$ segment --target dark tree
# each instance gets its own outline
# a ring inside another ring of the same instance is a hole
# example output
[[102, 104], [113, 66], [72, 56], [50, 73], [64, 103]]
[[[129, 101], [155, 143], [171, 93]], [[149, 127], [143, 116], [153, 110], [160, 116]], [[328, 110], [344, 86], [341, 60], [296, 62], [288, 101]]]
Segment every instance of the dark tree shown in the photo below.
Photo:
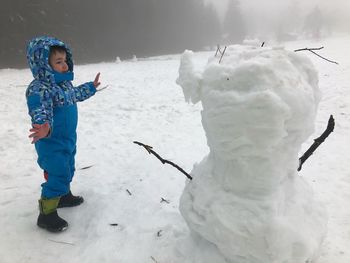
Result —
[[323, 26], [323, 16], [318, 6], [317, 6], [306, 16], [304, 26], [304, 30], [307, 35], [312, 37], [313, 38], [319, 38], [321, 35], [321, 31]]
[[301, 5], [300, 7], [299, 1], [295, 0], [291, 0], [289, 4], [282, 10], [279, 16], [279, 20], [276, 24], [275, 35], [276, 33], [276, 39], [279, 41], [288, 41], [297, 39], [297, 37], [301, 34], [302, 26], [303, 19]]
[[211, 47], [215, 47], [218, 43], [221, 43], [222, 32], [221, 25], [218, 15], [218, 14], [215, 8], [212, 4], [209, 4], [205, 9], [204, 15], [202, 20], [200, 21], [203, 21], [201, 29], [201, 36], [202, 34], [204, 38], [203, 41], [204, 43]]
[[246, 35], [246, 32], [244, 20], [240, 9], [239, 1], [237, 0], [230, 0], [227, 11], [225, 17], [223, 27], [225, 40], [230, 43], [241, 43], [244, 39]]
[[3, 0], [0, 12], [0, 68], [9, 67], [26, 67], [25, 48], [28, 41], [32, 38], [39, 35], [50, 35], [61, 39], [70, 45], [76, 63], [89, 63], [103, 61], [114, 61], [116, 57], [129, 58], [134, 54], [139, 57], [181, 52], [185, 49], [197, 50], [209, 45], [218, 43], [221, 32], [218, 17], [213, 7], [204, 5], [203, 0], [99, 0]]

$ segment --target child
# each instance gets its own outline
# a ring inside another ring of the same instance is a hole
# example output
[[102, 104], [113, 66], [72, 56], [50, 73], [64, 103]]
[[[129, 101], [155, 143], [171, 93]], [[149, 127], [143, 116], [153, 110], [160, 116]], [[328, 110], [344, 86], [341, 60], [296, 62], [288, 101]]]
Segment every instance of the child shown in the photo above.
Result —
[[28, 87], [26, 93], [27, 104], [32, 123], [32, 127], [30, 137], [38, 155], [38, 164], [44, 171], [46, 182], [42, 184], [41, 198], [39, 202], [40, 213], [37, 222], [38, 226], [52, 232], [64, 231], [68, 226], [67, 222], [58, 216], [56, 209], [61, 207], [78, 206], [85, 200], [81, 197], [72, 195], [70, 188], [75, 169], [76, 135], [77, 120], [78, 115], [76, 102], [85, 100], [94, 95], [99, 84], [99, 72], [93, 82], [89, 82], [76, 87], [72, 86], [73, 74], [73, 66], [72, 53], [66, 44], [55, 38], [43, 36], [31, 40], [27, 47], [27, 59], [34, 78]]

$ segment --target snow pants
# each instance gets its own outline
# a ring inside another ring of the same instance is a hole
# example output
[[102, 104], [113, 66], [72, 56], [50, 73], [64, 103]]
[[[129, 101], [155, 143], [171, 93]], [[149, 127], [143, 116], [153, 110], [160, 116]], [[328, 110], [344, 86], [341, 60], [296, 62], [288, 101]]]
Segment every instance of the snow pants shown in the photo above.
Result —
[[42, 169], [48, 173], [47, 181], [42, 184], [42, 197], [50, 199], [56, 197], [62, 196], [68, 193], [70, 189], [70, 184], [73, 178], [75, 170], [76, 138], [77, 116], [78, 116], [76, 104], [68, 106], [56, 107], [53, 110], [53, 121], [49, 137], [41, 139], [34, 144], [38, 155], [38, 159], [37, 161], [41, 169]]

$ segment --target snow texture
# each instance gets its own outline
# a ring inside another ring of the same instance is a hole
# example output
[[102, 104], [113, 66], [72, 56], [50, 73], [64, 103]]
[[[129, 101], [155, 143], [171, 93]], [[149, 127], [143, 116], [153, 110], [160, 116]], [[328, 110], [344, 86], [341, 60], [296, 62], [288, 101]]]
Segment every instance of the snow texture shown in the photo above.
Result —
[[[0, 69], [0, 226], [0, 263], [7, 263], [97, 263], [194, 263], [204, 259], [211, 263], [227, 263], [217, 246], [189, 229], [184, 219], [179, 212], [179, 201], [186, 183], [195, 186], [201, 177], [210, 179], [210, 174], [197, 176], [201, 165], [196, 165], [193, 183], [188, 181], [185, 176], [169, 165], [163, 165], [154, 157], [132, 142], [136, 140], [148, 144], [164, 158], [174, 162], [189, 172], [195, 163], [208, 154], [207, 140], [201, 121], [202, 102], [194, 105], [185, 102], [182, 90], [175, 82], [179, 75], [180, 55], [170, 55], [141, 59], [136, 62], [124, 60], [119, 63], [114, 62], [115, 55], [111, 55], [112, 63], [103, 63], [75, 66], [75, 85], [93, 79], [97, 72], [101, 72], [101, 86], [109, 86], [87, 101], [79, 104], [78, 147], [76, 163], [77, 170], [72, 185], [73, 193], [84, 197], [85, 201], [80, 207], [59, 209], [58, 214], [69, 222], [69, 227], [65, 232], [55, 235], [36, 226], [40, 185], [44, 180], [42, 172], [37, 166], [35, 150], [29, 139], [30, 119], [27, 113], [24, 91], [32, 78], [30, 70]], [[324, 202], [329, 215], [327, 236], [321, 246], [320, 257], [312, 263], [350, 263], [350, 229], [350, 170], [349, 166], [350, 124], [350, 67], [350, 36], [333, 36], [335, 37], [314, 42], [309, 40], [286, 43], [286, 51], [307, 47], [326, 47], [319, 53], [330, 59], [338, 61], [339, 65], [329, 63], [310, 53], [303, 53], [313, 62], [319, 73], [319, 88], [323, 92], [316, 116], [315, 131], [303, 144], [298, 155], [302, 154], [325, 129], [330, 114], [334, 115], [336, 125], [334, 131], [304, 164], [298, 178], [294, 178], [297, 162], [288, 158], [291, 174], [297, 188], [289, 188], [284, 192], [298, 190], [295, 196], [301, 202], [309, 204], [298, 198], [307, 190], [306, 198], [311, 197], [310, 185], [314, 191], [314, 199]], [[203, 78], [213, 79], [202, 72], [215, 51], [194, 53], [187, 62], [192, 63], [195, 76], [191, 81], [204, 91]], [[227, 183], [227, 208], [231, 208], [234, 184]], [[229, 73], [234, 71], [225, 55], [220, 65], [207, 66], [222, 69], [226, 66]], [[292, 227], [297, 237], [304, 231], [312, 231], [299, 224]], [[203, 195], [198, 202], [203, 202], [215, 194], [205, 189], [197, 188], [203, 191]], [[245, 221], [256, 222], [262, 214], [255, 215], [251, 218], [248, 213]], [[228, 118], [238, 123], [246, 121], [236, 115]], [[279, 166], [282, 156], [274, 156], [274, 164]], [[275, 173], [268, 173], [282, 179], [281, 167]], [[294, 65], [309, 66], [305, 58]], [[268, 40], [265, 44], [267, 54], [272, 45]], [[258, 180], [270, 178], [258, 177], [253, 186], [259, 186]], [[237, 99], [247, 99], [241, 91]], [[219, 216], [227, 216], [226, 210], [220, 211]], [[232, 222], [228, 222], [228, 231], [232, 231]], [[272, 141], [271, 135], [265, 134], [266, 139]], [[253, 112], [241, 112], [242, 117]], [[250, 75], [249, 79], [255, 79], [260, 76]], [[276, 130], [274, 141], [281, 131]], [[203, 99], [199, 92], [196, 100]], [[216, 181], [211, 188], [220, 186]], [[299, 214], [294, 222], [300, 222]], [[250, 195], [257, 194], [248, 189]], [[301, 216], [308, 218], [302, 210]], [[281, 99], [281, 105], [288, 104]], [[287, 73], [293, 78], [295, 73]], [[308, 108], [317, 106], [311, 103]], [[256, 200], [263, 202], [271, 199]], [[241, 127], [234, 127], [241, 132]], [[238, 196], [235, 200], [242, 201]]]
[[[314, 197], [312, 188], [297, 174], [298, 156], [302, 143], [313, 133], [315, 119], [320, 98], [317, 72], [310, 60], [301, 54], [279, 48], [259, 48], [248, 46], [231, 46], [226, 51], [220, 64], [216, 58], [211, 59], [201, 75], [194, 71], [191, 51], [186, 51], [182, 57], [178, 82], [182, 87], [187, 101], [202, 102], [202, 123], [205, 131], [210, 152], [192, 171], [193, 181], [188, 183], [181, 198], [180, 210], [190, 228], [195, 234], [216, 246], [219, 253], [230, 263], [301, 263], [308, 262], [317, 258], [320, 246], [326, 234], [327, 215], [323, 206]], [[214, 262], [204, 257], [194, 262]]]

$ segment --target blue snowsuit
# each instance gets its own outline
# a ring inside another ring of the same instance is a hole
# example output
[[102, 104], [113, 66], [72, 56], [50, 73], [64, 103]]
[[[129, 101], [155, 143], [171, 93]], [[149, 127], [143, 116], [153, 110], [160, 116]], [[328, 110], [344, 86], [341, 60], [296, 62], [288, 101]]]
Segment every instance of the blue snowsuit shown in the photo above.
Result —
[[[41, 36], [30, 41], [27, 47], [27, 59], [34, 78], [26, 90], [26, 96], [29, 114], [31, 117], [32, 124], [40, 124], [49, 123], [51, 128], [49, 136], [39, 140], [34, 144], [38, 155], [38, 163], [41, 168], [48, 173], [48, 180], [42, 184], [42, 197], [49, 199], [67, 194], [70, 189], [70, 183], [74, 175], [75, 167], [76, 141], [77, 138], [76, 131], [78, 119], [78, 114], [76, 102], [85, 100], [94, 95], [96, 91], [92, 81], [73, 88], [71, 81], [73, 79], [73, 65], [72, 54], [68, 46], [58, 39], [45, 36]], [[53, 70], [49, 64], [49, 55], [51, 46], [63, 46], [66, 50], [66, 55], [69, 71], [66, 73], [59, 73]]]

